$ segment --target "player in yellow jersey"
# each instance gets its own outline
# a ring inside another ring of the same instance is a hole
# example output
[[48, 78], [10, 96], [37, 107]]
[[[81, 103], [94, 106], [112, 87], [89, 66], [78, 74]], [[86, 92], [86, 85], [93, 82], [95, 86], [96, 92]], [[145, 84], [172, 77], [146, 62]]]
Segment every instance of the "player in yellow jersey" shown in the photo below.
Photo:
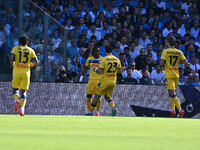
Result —
[[162, 57], [161, 55], [161, 60], [160, 64], [162, 68], [164, 64], [165, 69], [165, 73], [166, 87], [167, 87], [170, 101], [170, 103], [172, 111], [170, 115], [170, 117], [174, 117], [176, 116], [175, 105], [179, 111], [179, 117], [182, 118], [184, 114], [184, 110], [182, 110], [180, 102], [177, 96], [176, 95], [176, 90], [179, 78], [179, 71], [178, 66], [180, 62], [182, 62], [187, 66], [189, 66], [190, 65], [186, 59], [183, 53], [179, 50], [175, 48], [175, 46], [176, 38], [173, 36], [171, 36], [167, 38], [167, 44], [169, 48], [163, 50]]
[[[90, 108], [92, 101], [92, 97], [95, 93], [95, 91], [99, 82], [100, 76], [102, 76], [93, 71], [94, 68], [98, 69], [100, 65], [100, 63], [102, 59], [102, 57], [100, 55], [100, 49], [98, 47], [94, 47], [92, 51], [92, 56], [90, 56], [87, 60], [85, 64], [84, 69], [80, 78], [80, 82], [84, 81], [83, 80], [83, 78], [88, 69], [89, 68], [90, 68], [90, 72], [89, 79], [87, 87], [87, 103], [88, 113], [85, 114], [87, 115], [91, 115], [93, 114], [89, 111], [90, 109]], [[100, 115], [99, 111], [100, 113], [101, 102], [101, 98], [99, 98], [96, 108], [97, 111], [96, 116], [98, 116]]]
[[111, 97], [115, 86], [116, 84], [117, 77], [117, 73], [122, 73], [121, 68], [121, 64], [120, 60], [116, 57], [112, 55], [112, 47], [110, 46], [106, 46], [105, 49], [106, 57], [103, 58], [100, 64], [100, 68], [98, 70], [95, 68], [93, 69], [96, 73], [101, 74], [101, 78], [97, 88], [95, 92], [94, 98], [92, 102], [90, 112], [94, 112], [93, 111], [97, 104], [98, 100], [102, 94], [103, 95], [104, 95], [105, 100], [107, 100], [112, 110], [112, 116], [116, 116], [116, 112], [117, 110], [115, 106], [114, 102]]
[[[32, 67], [39, 63], [35, 53], [33, 49], [27, 46], [29, 40], [28, 36], [24, 35], [19, 38], [19, 46], [14, 47], [11, 52], [9, 59], [9, 61], [13, 67], [13, 74], [12, 87], [14, 91], [15, 108], [14, 108], [17, 113], [19, 108], [19, 104], [21, 101], [21, 106], [20, 115], [23, 116], [24, 116], [24, 112], [26, 101], [26, 91], [28, 90], [30, 81], [30, 67]], [[22, 89], [21, 90], [21, 91], [18, 90]]]

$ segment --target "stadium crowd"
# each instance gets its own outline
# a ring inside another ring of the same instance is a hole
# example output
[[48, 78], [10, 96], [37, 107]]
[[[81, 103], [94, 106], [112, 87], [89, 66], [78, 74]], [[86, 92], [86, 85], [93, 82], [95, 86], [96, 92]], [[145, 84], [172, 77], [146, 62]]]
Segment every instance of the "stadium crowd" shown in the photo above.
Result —
[[[176, 47], [182, 51], [191, 64], [189, 69], [181, 64], [179, 68], [180, 76], [179, 85], [200, 85], [199, 77], [200, 71], [200, 25], [199, 27], [200, 14], [199, 1], [197, 0], [126, 0], [74, 0], [33, 0], [34, 3], [47, 12], [61, 24], [63, 25], [68, 32], [68, 42], [64, 43], [63, 29], [57, 23], [52, 20], [49, 24], [48, 32], [49, 38], [48, 45], [48, 58], [49, 70], [48, 68], [49, 81], [56, 82], [77, 82], [87, 58], [91, 55], [91, 51], [95, 45], [99, 46], [101, 56], [105, 57], [105, 47], [109, 45], [113, 46], [113, 54], [120, 59], [123, 71], [122, 76], [118, 75], [118, 83], [133, 84], [164, 84], [164, 70], [158, 66], [163, 49], [167, 48], [166, 43], [166, 36], [173, 35], [177, 38]], [[5, 1], [1, 1], [0, 8], [0, 57], [4, 61], [8, 57], [13, 46], [18, 44], [17, 38], [18, 28], [16, 1], [14, 0], [9, 0]], [[35, 75], [43, 71], [44, 54], [42, 49], [43, 43], [43, 19], [37, 9], [28, 0], [24, 2], [24, 19], [23, 28], [24, 32], [32, 38], [31, 46], [35, 51], [41, 63], [33, 70]], [[64, 62], [64, 44], [67, 44], [67, 62]], [[88, 82], [88, 74], [83, 81]]]

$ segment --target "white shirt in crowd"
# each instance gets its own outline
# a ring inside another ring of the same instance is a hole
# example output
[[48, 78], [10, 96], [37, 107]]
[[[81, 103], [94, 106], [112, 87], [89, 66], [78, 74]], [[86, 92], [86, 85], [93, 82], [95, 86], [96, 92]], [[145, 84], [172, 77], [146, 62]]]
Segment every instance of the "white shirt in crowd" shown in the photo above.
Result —
[[196, 31], [194, 27], [192, 27], [191, 30], [191, 37], [192, 35], [195, 39], [196, 40], [197, 40], [198, 35], [200, 31], [200, 29], [199, 27]]
[[182, 3], [181, 8], [182, 9], [184, 9], [187, 14], [188, 12], [188, 10], [190, 6], [191, 8], [192, 4], [191, 2], [189, 5], [185, 2], [186, 3]]
[[183, 38], [186, 33], [186, 29], [184, 24], [182, 24], [181, 27], [179, 27], [177, 32], [180, 36], [181, 34], [181, 38], [182, 36]]
[[165, 75], [164, 71], [161, 73], [162, 72], [158, 73], [155, 68], [151, 73], [150, 76], [151, 80], [152, 78], [155, 84], [159, 84], [163, 83], [164, 79], [165, 79]]
[[[139, 84], [139, 79], [142, 78], [142, 74], [137, 70], [134, 70], [132, 73], [132, 77], [138, 81]], [[127, 76], [127, 71], [124, 71], [122, 74], [123, 78], [126, 78]]]
[[97, 40], [101, 40], [101, 33], [98, 31], [97, 30], [93, 33], [92, 34], [91, 30], [88, 30], [87, 38], [90, 39], [91, 36], [94, 35], [96, 36]]
[[130, 53], [129, 53], [132, 59], [135, 60], [136, 57], [140, 55], [139, 51], [133, 50], [135, 51], [130, 51]]
[[99, 13], [98, 11], [95, 17], [95, 14], [92, 12], [94, 11], [90, 11], [89, 13], [91, 17], [91, 21], [94, 22], [96, 18], [97, 15], [98, 17]]
[[159, 4], [158, 0], [156, 3], [159, 9], [160, 8], [164, 8], [162, 9], [166, 10], [166, 3], [163, 1], [162, 0]]
[[190, 64], [190, 68], [196, 72], [199, 70], [200, 70], [200, 65], [199, 64], [195, 64], [195, 65]]
[[151, 44], [151, 42], [149, 38], [147, 36], [145, 40], [144, 41], [141, 37], [139, 40], [139, 44], [143, 46], [144, 47], [148, 46], [147, 45], [147, 44]]
[[162, 33], [163, 37], [167, 37], [169, 33], [173, 32], [173, 30], [172, 29], [168, 30], [169, 29], [165, 28]]

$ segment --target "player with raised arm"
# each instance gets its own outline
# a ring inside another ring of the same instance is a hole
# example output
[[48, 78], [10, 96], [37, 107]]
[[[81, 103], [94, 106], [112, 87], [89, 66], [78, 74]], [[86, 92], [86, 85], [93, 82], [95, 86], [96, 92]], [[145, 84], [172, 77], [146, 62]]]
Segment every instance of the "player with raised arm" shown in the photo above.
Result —
[[[27, 35], [24, 35], [19, 38], [19, 46], [14, 47], [11, 52], [9, 59], [9, 61], [13, 67], [13, 74], [12, 87], [14, 91], [14, 98], [15, 102], [14, 109], [15, 112], [18, 112], [19, 108], [19, 104], [21, 101], [21, 106], [20, 115], [24, 117], [24, 113], [26, 101], [26, 91], [28, 90], [30, 81], [30, 67], [34, 67], [37, 63], [38, 65], [38, 60], [35, 53], [33, 49], [27, 46], [29, 41], [29, 39]], [[18, 90], [22, 89], [21, 90], [21, 91]]]
[[110, 46], [106, 46], [105, 49], [106, 57], [103, 58], [100, 64], [100, 68], [98, 70], [95, 68], [93, 69], [96, 73], [101, 74], [101, 78], [97, 88], [95, 92], [94, 98], [92, 102], [90, 112], [94, 112], [93, 111], [97, 104], [98, 100], [101, 96], [102, 95], [104, 95], [105, 100], [108, 102], [112, 110], [112, 116], [116, 116], [117, 109], [116, 108], [114, 102], [111, 97], [115, 86], [116, 84], [117, 77], [117, 73], [122, 73], [121, 68], [121, 64], [120, 60], [116, 57], [112, 55], [112, 47]]
[[179, 71], [178, 66], [181, 61], [187, 66], [191, 65], [189, 64], [181, 50], [176, 49], [175, 47], [176, 39], [174, 36], [171, 36], [167, 38], [167, 44], [169, 48], [163, 50], [162, 57], [161, 55], [161, 60], [160, 64], [162, 68], [164, 64], [165, 70], [165, 78], [166, 88], [167, 86], [170, 102], [170, 103], [172, 111], [170, 115], [170, 117], [174, 117], [176, 116], [175, 105], [179, 111], [179, 117], [183, 119], [184, 111], [181, 107], [180, 101], [179, 100], [176, 94], [176, 90], [179, 79]]
[[[83, 78], [88, 69], [89, 68], [90, 68], [90, 72], [89, 79], [87, 86], [87, 103], [88, 113], [85, 114], [88, 115], [92, 115], [92, 113], [90, 111], [89, 112], [92, 101], [92, 97], [95, 93], [95, 91], [99, 82], [101, 75], [100, 75], [93, 71], [94, 68], [99, 69], [100, 63], [102, 59], [102, 57], [100, 55], [100, 49], [98, 47], [94, 47], [92, 50], [92, 56], [89, 57], [86, 62], [79, 81], [82, 82], [83, 82]], [[96, 108], [97, 111], [96, 116], [98, 116], [100, 115], [99, 111], [100, 113], [101, 102], [101, 98], [99, 98]]]

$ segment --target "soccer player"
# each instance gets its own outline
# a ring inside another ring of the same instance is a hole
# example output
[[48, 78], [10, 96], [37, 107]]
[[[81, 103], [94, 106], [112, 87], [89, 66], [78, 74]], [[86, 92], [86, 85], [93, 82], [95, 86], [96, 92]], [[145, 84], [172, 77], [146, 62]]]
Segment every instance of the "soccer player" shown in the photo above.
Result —
[[190, 65], [186, 59], [183, 53], [179, 50], [175, 48], [176, 38], [173, 36], [171, 36], [167, 38], [167, 44], [169, 48], [163, 50], [162, 56], [161, 57], [161, 61], [160, 63], [161, 67], [165, 66], [165, 78], [166, 88], [167, 86], [170, 102], [170, 103], [172, 111], [170, 115], [170, 117], [174, 117], [176, 116], [175, 105], [179, 111], [179, 117], [183, 119], [184, 111], [181, 107], [181, 105], [179, 99], [176, 94], [176, 90], [179, 79], [179, 71], [178, 66], [181, 61], [187, 66], [189, 66]]
[[108, 102], [112, 110], [112, 116], [116, 116], [117, 109], [116, 108], [114, 102], [111, 97], [115, 86], [116, 85], [117, 73], [122, 73], [121, 68], [121, 64], [120, 60], [116, 57], [112, 55], [112, 47], [110, 46], [106, 46], [105, 49], [106, 57], [103, 58], [100, 64], [100, 66], [98, 70], [95, 68], [93, 69], [96, 73], [101, 74], [101, 78], [97, 88], [95, 92], [94, 98], [92, 102], [90, 112], [94, 112], [93, 111], [97, 104], [98, 100], [102, 94], [103, 95], [104, 95], [105, 100]]
[[[21, 101], [21, 106], [20, 115], [23, 116], [24, 116], [24, 112], [26, 101], [26, 91], [28, 90], [30, 81], [30, 67], [32, 67], [39, 63], [35, 53], [33, 49], [27, 46], [29, 39], [27, 35], [24, 35], [19, 38], [19, 46], [14, 47], [11, 52], [9, 59], [9, 61], [13, 67], [13, 74], [12, 87], [14, 91], [14, 98], [15, 102], [14, 109], [15, 112], [18, 112], [19, 108], [19, 104]], [[21, 92], [19, 91], [21, 88]]]
[[[83, 78], [88, 69], [89, 68], [90, 68], [90, 72], [89, 79], [87, 87], [87, 103], [88, 113], [85, 114], [87, 115], [91, 115], [93, 114], [89, 111], [90, 109], [90, 108], [92, 101], [92, 97], [95, 93], [95, 91], [99, 82], [100, 76], [102, 76], [93, 71], [94, 68], [98, 69], [100, 65], [100, 63], [102, 59], [102, 57], [100, 55], [100, 49], [98, 47], [94, 47], [92, 50], [92, 56], [90, 56], [87, 60], [85, 64], [84, 69], [80, 78], [80, 82], [83, 82]], [[99, 111], [100, 113], [101, 102], [101, 98], [99, 98], [96, 108], [97, 111], [96, 116], [98, 116], [100, 115]]]

